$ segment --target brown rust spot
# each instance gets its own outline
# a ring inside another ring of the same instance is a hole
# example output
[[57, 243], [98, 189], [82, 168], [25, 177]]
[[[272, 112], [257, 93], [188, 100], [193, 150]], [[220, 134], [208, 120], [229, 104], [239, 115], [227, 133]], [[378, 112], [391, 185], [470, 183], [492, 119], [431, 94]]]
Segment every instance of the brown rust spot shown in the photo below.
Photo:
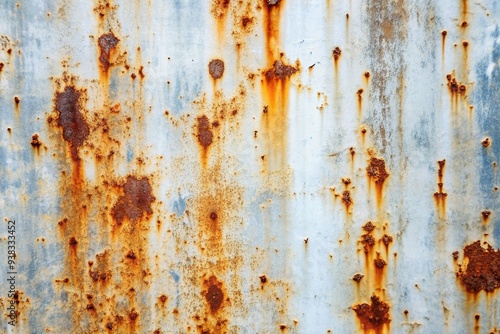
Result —
[[267, 278], [266, 275], [260, 275], [259, 278], [261, 282], [261, 283], [265, 283], [267, 282]]
[[127, 253], [126, 258], [133, 260], [135, 260], [137, 257], [134, 251], [131, 250]]
[[485, 147], [491, 146], [490, 145], [490, 140], [489, 138], [485, 138], [482, 142], [482, 146]]
[[225, 69], [223, 60], [218, 59], [214, 59], [210, 61], [208, 65], [209, 73], [212, 77], [214, 79], [218, 79], [222, 77]]
[[31, 140], [31, 145], [36, 148], [40, 147], [42, 144], [42, 143], [39, 139], [38, 134], [33, 134]]
[[362, 238], [361, 242], [364, 246], [364, 252], [367, 253], [368, 253], [369, 249], [371, 249], [375, 244], [375, 239], [372, 235], [368, 234], [365, 234], [360, 237]]
[[385, 162], [384, 160], [380, 158], [372, 157], [370, 160], [368, 167], [366, 169], [369, 177], [373, 178], [377, 184], [382, 184], [389, 175], [386, 170], [385, 166]]
[[364, 72], [365, 79], [366, 77], [368, 79], [370, 76], [370, 72], [368, 71]]
[[387, 246], [393, 241], [393, 237], [386, 234], [384, 234], [382, 238], [381, 237], [381, 241], [385, 244], [383, 245]]
[[205, 149], [209, 147], [212, 143], [213, 139], [213, 134], [210, 128], [210, 122], [207, 116], [203, 115], [203, 116], [197, 118], [198, 123], [197, 128], [198, 131], [197, 136], [199, 142]]
[[0, 63], [0, 72], [3, 70], [4, 64], [5, 63]]
[[78, 244], [78, 242], [75, 237], [70, 237], [69, 240], [69, 244], [72, 246], [74, 246]]
[[275, 61], [272, 68], [265, 71], [265, 75], [267, 79], [275, 79], [273, 80], [279, 79], [283, 80], [289, 77], [295, 73], [297, 72], [297, 68], [294, 67], [289, 65], [284, 64], [281, 60], [276, 60], [278, 61]]
[[221, 288], [222, 285], [215, 276], [211, 275], [206, 284], [208, 286], [207, 290], [203, 292], [205, 298], [209, 305], [211, 312], [215, 313], [220, 310], [224, 301], [224, 294]]
[[124, 194], [118, 200], [112, 209], [111, 214], [115, 221], [120, 224], [126, 219], [132, 222], [134, 222], [143, 217], [144, 214], [152, 214], [151, 204], [155, 201], [155, 197], [152, 194], [152, 189], [147, 177], [139, 178], [132, 176], [128, 176], [125, 183], [122, 185]]
[[100, 61], [103, 71], [107, 71], [110, 66], [110, 58], [111, 52], [118, 44], [120, 40], [111, 32], [109, 32], [100, 36], [98, 40], [98, 44], [100, 51], [99, 61]]
[[458, 251], [454, 251], [452, 254], [453, 259], [456, 260], [459, 258], [459, 253]]
[[486, 247], [483, 249], [479, 240], [467, 245], [464, 249], [464, 259], [467, 259], [466, 263], [459, 267], [457, 272], [457, 276], [460, 281], [465, 287], [468, 292], [476, 294], [483, 290], [487, 292], [491, 292], [500, 287], [500, 250], [495, 251], [489, 244], [485, 242]]
[[132, 309], [129, 313], [128, 315], [130, 320], [133, 321], [135, 321], [138, 317], [139, 316], [138, 312], [135, 311], [135, 309]]
[[372, 295], [371, 300], [371, 305], [366, 303], [355, 305], [354, 304], [353, 309], [356, 313], [361, 323], [363, 329], [367, 330], [372, 329], [377, 329], [381, 328], [384, 324], [388, 324], [391, 320], [389, 316], [389, 312], [390, 308], [389, 304], [383, 301], [376, 295]]
[[352, 205], [353, 202], [351, 197], [350, 194], [349, 190], [344, 190], [342, 194], [342, 201], [345, 205], [347, 209], [348, 209], [350, 205]]
[[370, 221], [366, 223], [362, 228], [364, 230], [369, 233], [373, 231], [375, 229], [375, 225]]
[[334, 58], [335, 62], [337, 62], [337, 61], [340, 57], [342, 53], [341, 49], [338, 46], [333, 49], [332, 54]]
[[58, 125], [63, 129], [63, 137], [71, 146], [72, 157], [77, 159], [77, 149], [81, 146], [88, 136], [90, 132], [89, 127], [83, 116], [80, 104], [80, 99], [83, 92], [72, 86], [66, 86], [64, 91], [56, 93], [55, 100], [55, 108], [58, 113]]
[[379, 258], [374, 260], [375, 267], [379, 269], [382, 269], [388, 264], [382, 259]]
[[487, 220], [491, 214], [491, 211], [489, 210], [483, 210], [481, 213], [484, 220]]
[[20, 99], [18, 96], [15, 96], [14, 99], [15, 104], [19, 104], [21, 100]]
[[164, 304], [167, 300], [169, 298], [165, 295], [161, 295], [159, 298], [160, 302]]
[[354, 281], [359, 283], [364, 276], [364, 275], [358, 273], [354, 275], [352, 279], [354, 280]]

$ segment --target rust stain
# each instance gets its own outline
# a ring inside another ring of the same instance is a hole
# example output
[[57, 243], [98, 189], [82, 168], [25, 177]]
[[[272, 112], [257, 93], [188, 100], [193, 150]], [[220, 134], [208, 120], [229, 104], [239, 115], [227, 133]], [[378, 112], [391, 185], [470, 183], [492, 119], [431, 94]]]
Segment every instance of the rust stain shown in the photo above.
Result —
[[222, 60], [218, 59], [212, 59], [209, 63], [208, 65], [209, 73], [212, 77], [212, 78], [216, 80], [222, 77], [224, 72], [224, 63]]
[[340, 59], [342, 52], [341, 50], [338, 46], [333, 49], [332, 54], [334, 61], [335, 71], [337, 74], [338, 70], [338, 63]]
[[342, 201], [344, 204], [346, 208], [347, 213], [349, 212], [349, 208], [353, 203], [349, 190], [344, 190], [342, 194]]
[[224, 294], [221, 288], [222, 287], [222, 283], [218, 281], [218, 279], [214, 276], [210, 276], [208, 280], [204, 282], [206, 289], [203, 294], [209, 306], [212, 313], [215, 313], [219, 311], [223, 305], [224, 299]]
[[99, 59], [103, 72], [107, 72], [111, 64], [110, 60], [112, 52], [116, 47], [120, 41], [111, 31], [102, 35], [98, 39], [98, 46], [100, 50], [100, 54]]
[[377, 207], [380, 207], [383, 197], [383, 189], [385, 180], [391, 175], [387, 172], [384, 159], [381, 158], [371, 157], [368, 165], [366, 169], [368, 176], [370, 180], [374, 181], [375, 185], [377, 205]]
[[266, 0], [264, 11], [263, 23], [264, 27], [265, 39], [265, 44], [267, 64], [270, 65], [273, 61], [279, 57], [280, 33], [281, 9], [283, 5], [284, 1], [269, 0], [269, 1]]
[[489, 138], [488, 137], [486, 138], [482, 141], [482, 146], [485, 147], [489, 147], [491, 143]]
[[485, 247], [481, 246], [481, 242], [478, 240], [464, 247], [464, 263], [460, 265], [457, 273], [457, 277], [463, 285], [468, 293], [476, 294], [483, 290], [487, 292], [492, 292], [500, 287], [500, 250], [495, 250], [488, 243], [484, 242]]
[[444, 30], [441, 32], [442, 38], [442, 56], [442, 62], [444, 65], [445, 52], [446, 40], [447, 32], [448, 31]]
[[289, 65], [284, 64], [281, 60], [276, 60], [278, 61], [275, 61], [272, 68], [264, 72], [266, 79], [271, 80], [275, 80], [277, 79], [284, 80], [288, 78], [292, 75], [297, 72], [297, 68], [294, 67]]
[[122, 185], [123, 189], [124, 195], [120, 197], [114, 206], [111, 211], [111, 215], [116, 222], [120, 225], [126, 218], [131, 222], [135, 222], [140, 219], [145, 215], [150, 215], [153, 213], [151, 205], [155, 200], [155, 198], [152, 194], [152, 189], [147, 177], [139, 178], [132, 176], [128, 176], [125, 183]]
[[391, 320], [389, 312], [390, 308], [389, 304], [383, 301], [377, 295], [372, 295], [371, 300], [371, 305], [366, 303], [358, 304], [353, 306], [352, 308], [355, 312], [361, 324], [362, 330], [375, 330], [376, 333], [380, 333], [384, 326], [388, 326]]
[[444, 184], [443, 182], [446, 160], [444, 159], [437, 162], [439, 167], [438, 172], [438, 191], [434, 193], [434, 199], [436, 203], [438, 210], [438, 214], [439, 218], [444, 218], [446, 214], [446, 203], [447, 193], [443, 191]]
[[490, 214], [491, 216], [491, 211], [489, 210], [483, 210], [481, 213], [483, 220], [484, 223], [487, 223], [489, 220]]
[[80, 99], [82, 95], [82, 91], [72, 86], [66, 86], [64, 91], [56, 93], [55, 100], [55, 108], [58, 114], [57, 124], [62, 127], [63, 133], [62, 132], [63, 137], [70, 145], [70, 149], [73, 160], [79, 160], [78, 153], [78, 148], [82, 145], [89, 135], [89, 127], [83, 115], [81, 105]]
[[364, 276], [364, 275], [358, 273], [354, 275], [352, 279], [356, 282], [359, 283]]

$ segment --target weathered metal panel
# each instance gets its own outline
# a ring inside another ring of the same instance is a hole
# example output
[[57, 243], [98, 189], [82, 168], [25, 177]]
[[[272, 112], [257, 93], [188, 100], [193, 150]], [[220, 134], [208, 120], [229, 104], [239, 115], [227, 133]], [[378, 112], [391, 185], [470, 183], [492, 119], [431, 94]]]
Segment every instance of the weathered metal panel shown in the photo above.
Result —
[[500, 245], [499, 196], [500, 10], [498, 1], [280, 0], [66, 1], [0, 2], [0, 170], [2, 225], [0, 232], [1, 328], [4, 333], [499, 333]]

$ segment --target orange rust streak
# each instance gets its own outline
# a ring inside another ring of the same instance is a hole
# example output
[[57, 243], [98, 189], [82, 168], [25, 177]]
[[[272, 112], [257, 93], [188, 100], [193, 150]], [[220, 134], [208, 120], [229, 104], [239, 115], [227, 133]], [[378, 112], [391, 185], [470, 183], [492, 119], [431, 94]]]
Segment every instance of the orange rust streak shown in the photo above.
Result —
[[276, 5], [270, 5], [264, 4], [263, 17], [263, 22], [265, 37], [265, 42], [267, 65], [268, 66], [272, 65], [275, 60], [279, 59], [280, 35], [281, 7], [283, 6], [285, 1], [283, 0]]

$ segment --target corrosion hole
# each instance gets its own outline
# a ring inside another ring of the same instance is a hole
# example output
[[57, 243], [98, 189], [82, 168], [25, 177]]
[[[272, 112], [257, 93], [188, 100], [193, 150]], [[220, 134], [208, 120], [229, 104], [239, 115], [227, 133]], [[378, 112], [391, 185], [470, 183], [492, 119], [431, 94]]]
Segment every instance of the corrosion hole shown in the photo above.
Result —
[[354, 280], [354, 281], [359, 283], [364, 276], [364, 275], [358, 273], [354, 275], [352, 279]]
[[224, 72], [224, 63], [222, 60], [218, 59], [213, 59], [208, 63], [209, 72], [213, 79], [218, 79], [222, 77]]
[[485, 138], [482, 142], [482, 146], [484, 147], [488, 147], [490, 144], [490, 140], [489, 138]]

